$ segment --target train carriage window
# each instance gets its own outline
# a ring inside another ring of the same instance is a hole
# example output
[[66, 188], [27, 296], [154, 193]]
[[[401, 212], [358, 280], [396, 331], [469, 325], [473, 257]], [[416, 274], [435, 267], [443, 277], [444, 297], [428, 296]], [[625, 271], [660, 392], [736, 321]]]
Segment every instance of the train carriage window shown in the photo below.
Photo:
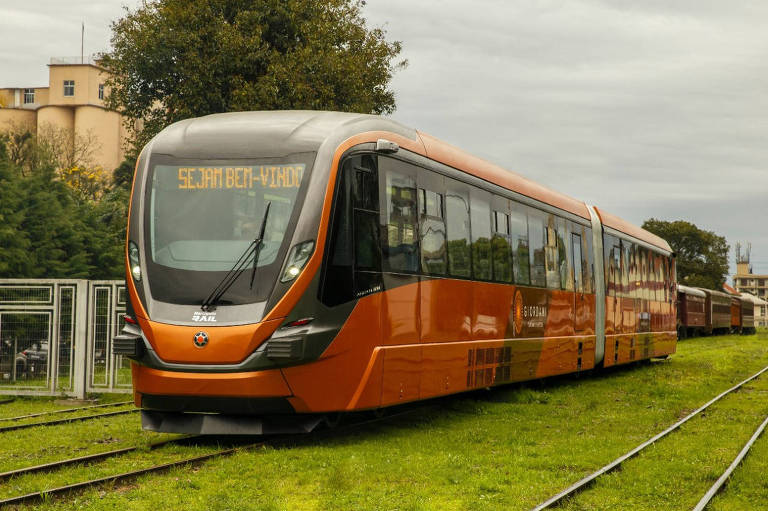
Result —
[[616, 296], [616, 260], [614, 256], [614, 246], [618, 239], [609, 234], [605, 234], [603, 242], [604, 250], [605, 273], [606, 293], [609, 296]]
[[571, 237], [571, 243], [573, 255], [574, 283], [574, 290], [579, 293], [584, 292], [583, 279], [583, 275], [582, 271], [583, 267], [582, 260], [583, 262], [582, 249], [582, 239], [579, 234], [573, 233]]
[[663, 287], [662, 268], [662, 256], [659, 254], [655, 254], [655, 273], [654, 275], [656, 291], [656, 300], [660, 302], [664, 301], [665, 299]]
[[379, 213], [356, 209], [354, 216], [355, 225], [354, 229], [355, 245], [355, 268], [358, 270], [380, 272], [381, 268], [378, 219]]
[[392, 158], [379, 157], [379, 168], [384, 177], [381, 181], [384, 188], [381, 194], [384, 198], [384, 202], [381, 213], [382, 233], [382, 256], [383, 270], [391, 272], [417, 272], [419, 268], [419, 251], [417, 231], [417, 210], [418, 204], [415, 174], [411, 166]]
[[585, 293], [595, 293], [594, 274], [594, 259], [592, 235], [592, 229], [582, 227], [582, 232], [583, 276]]
[[470, 235], [469, 200], [468, 187], [457, 181], [446, 179], [446, 213], [448, 268], [450, 276], [471, 277]]
[[561, 284], [561, 288], [569, 291], [573, 291], [573, 270], [572, 243], [570, 243], [570, 227], [569, 222], [561, 218], [557, 218], [557, 240], [559, 260], [559, 269]]
[[509, 235], [509, 214], [499, 211], [494, 211], [494, 224], [495, 232], [504, 235]]
[[473, 277], [478, 280], [491, 280], [492, 276], [491, 255], [491, 226], [490, 203], [491, 195], [487, 192], [477, 189], [472, 189], [470, 196], [471, 224], [472, 254]]
[[[492, 240], [493, 279], [498, 282], [512, 283], [512, 256], [511, 243], [509, 233], [509, 217], [508, 213], [496, 210], [493, 215], [494, 223], [494, 232]], [[494, 197], [494, 207], [502, 207], [508, 211], [508, 200], [498, 197]]]
[[545, 255], [546, 237], [546, 219], [543, 213], [532, 208], [528, 208], [528, 220], [529, 242], [530, 246], [529, 250], [531, 274], [531, 284], [535, 286], [546, 287], [547, 282], [546, 275]]
[[629, 242], [628, 247], [629, 253], [628, 257], [629, 265], [629, 274], [628, 278], [629, 286], [628, 296], [631, 298], [637, 298], [638, 294], [637, 285], [637, 273], [636, 244]]
[[557, 229], [554, 215], [548, 214], [546, 217], [546, 235], [545, 258], [545, 266], [547, 287], [551, 289], [561, 289], [559, 262], [559, 256], [557, 240]]
[[[376, 156], [371, 154], [362, 154], [348, 157], [342, 162], [335, 195], [329, 238], [328, 255], [324, 272], [321, 299], [326, 306], [334, 306], [353, 299], [362, 285], [366, 289], [371, 288], [369, 280], [377, 278], [380, 268], [380, 258], [378, 218], [379, 214], [378, 197], [377, 163]], [[353, 273], [353, 261], [356, 269], [365, 272], [375, 272], [366, 277], [360, 272]]]
[[513, 259], [513, 279], [516, 284], [530, 285], [529, 256], [528, 227], [527, 215], [523, 206], [513, 205], [513, 209], [510, 212], [510, 237]]
[[629, 258], [631, 243], [625, 240], [621, 240], [621, 287], [622, 291], [621, 296], [629, 298], [631, 294], [630, 282], [629, 278], [630, 274], [630, 258]]
[[376, 170], [376, 156], [371, 154], [365, 154], [360, 156], [359, 164], [354, 165], [355, 169], [354, 204], [355, 208], [371, 211], [379, 211], [379, 189], [378, 178]]
[[[437, 275], [445, 275], [447, 271], [446, 228], [444, 219], [443, 204], [444, 178], [425, 170], [419, 176], [420, 182], [426, 187], [419, 190], [421, 216], [419, 222], [421, 257], [421, 270], [424, 274]], [[428, 188], [440, 189], [439, 193]]]
[[621, 254], [620, 239], [613, 237], [614, 243], [611, 252], [612, 259], [613, 279], [614, 288], [615, 292], [615, 296], [620, 297], [622, 296], [622, 289], [621, 285], [622, 281], [621, 270], [622, 270], [621, 263]]
[[650, 296], [648, 282], [648, 258], [649, 260], [648, 251], [643, 247], [639, 247], [638, 254], [639, 252], [640, 266], [640, 280], [641, 298], [644, 300], [649, 300]]

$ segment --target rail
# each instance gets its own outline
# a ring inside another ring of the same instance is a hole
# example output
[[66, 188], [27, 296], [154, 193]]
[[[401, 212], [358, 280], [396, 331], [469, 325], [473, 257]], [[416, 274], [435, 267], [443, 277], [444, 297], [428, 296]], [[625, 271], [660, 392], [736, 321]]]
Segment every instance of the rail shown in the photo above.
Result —
[[563, 500], [578, 493], [583, 490], [598, 478], [618, 468], [621, 464], [635, 456], [643, 450], [674, 431], [687, 422], [727, 395], [742, 387], [744, 385], [757, 378], [768, 370], [768, 365], [758, 372], [734, 386], [723, 392], [686, 416], [682, 419], [658, 434], [596, 471], [583, 478], [534, 508], [532, 511], [539, 511], [559, 505]]

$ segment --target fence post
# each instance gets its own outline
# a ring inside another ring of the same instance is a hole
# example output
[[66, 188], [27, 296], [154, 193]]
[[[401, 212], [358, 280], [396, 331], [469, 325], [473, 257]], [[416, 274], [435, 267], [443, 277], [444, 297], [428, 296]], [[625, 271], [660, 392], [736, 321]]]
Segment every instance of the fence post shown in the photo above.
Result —
[[74, 359], [73, 392], [76, 398], [81, 399], [85, 399], [86, 395], [87, 381], [87, 352], [88, 348], [87, 335], [88, 327], [90, 320], [88, 305], [89, 283], [85, 280], [78, 280], [76, 286], [75, 308], [76, 312], [76, 320], [72, 352]]

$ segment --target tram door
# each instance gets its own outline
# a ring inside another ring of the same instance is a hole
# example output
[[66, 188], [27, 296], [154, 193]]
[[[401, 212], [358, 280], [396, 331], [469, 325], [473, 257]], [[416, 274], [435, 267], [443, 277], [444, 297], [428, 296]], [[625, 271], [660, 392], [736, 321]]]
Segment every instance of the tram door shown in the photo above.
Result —
[[584, 303], [585, 299], [584, 295], [583, 272], [584, 263], [582, 251], [581, 235], [573, 233], [571, 238], [573, 259], [574, 295], [574, 331], [578, 333], [584, 330], [585, 325], [584, 316]]

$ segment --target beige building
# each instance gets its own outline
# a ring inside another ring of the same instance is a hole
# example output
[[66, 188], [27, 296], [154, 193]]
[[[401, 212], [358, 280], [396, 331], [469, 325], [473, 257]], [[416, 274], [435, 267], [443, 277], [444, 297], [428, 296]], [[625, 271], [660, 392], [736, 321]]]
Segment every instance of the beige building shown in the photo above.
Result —
[[733, 278], [734, 288], [740, 292], [746, 292], [763, 299], [768, 299], [768, 275], [764, 274], [753, 274], [750, 266], [748, 262], [741, 262], [737, 264], [737, 271]]
[[743, 294], [746, 293], [756, 298], [755, 303], [755, 326], [768, 326], [768, 293], [768, 275], [764, 274], [756, 274], [752, 273], [752, 268], [749, 262], [749, 255], [743, 258], [739, 253], [739, 248], [737, 248], [737, 271], [733, 278], [734, 289]]
[[47, 87], [0, 88], [0, 131], [5, 131], [11, 125], [24, 125], [31, 131], [39, 133], [49, 125], [76, 135], [81, 139], [93, 139], [91, 150], [92, 163], [110, 171], [117, 167], [123, 159], [123, 144], [126, 134], [121, 115], [106, 108], [104, 102], [106, 71], [91, 58], [72, 57], [68, 58], [52, 58], [49, 66], [49, 83]]

